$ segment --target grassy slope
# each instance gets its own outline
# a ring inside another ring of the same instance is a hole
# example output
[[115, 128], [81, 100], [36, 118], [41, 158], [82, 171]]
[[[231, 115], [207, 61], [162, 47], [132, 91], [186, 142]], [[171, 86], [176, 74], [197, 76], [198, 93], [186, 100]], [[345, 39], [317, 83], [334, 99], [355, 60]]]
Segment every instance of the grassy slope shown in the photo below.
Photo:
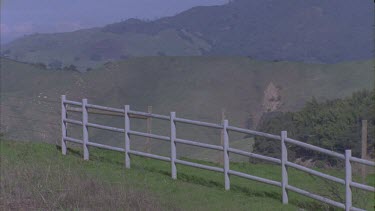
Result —
[[[0, 209], [13, 207], [17, 209], [27, 208], [31, 205], [35, 208], [47, 208], [51, 209], [64, 208], [117, 209], [121, 208], [130, 209], [150, 209], [170, 210], [174, 209], [193, 210], [298, 210], [298, 207], [310, 210], [329, 210], [327, 206], [290, 192], [290, 205], [282, 205], [279, 188], [269, 186], [236, 177], [231, 177], [231, 191], [224, 191], [223, 182], [223, 175], [220, 174], [178, 165], [178, 180], [174, 181], [170, 178], [170, 165], [163, 162], [136, 157], [132, 157], [132, 165], [130, 170], [125, 170], [123, 165], [123, 154], [94, 149], [90, 151], [90, 161], [83, 161], [80, 150], [70, 149], [67, 156], [62, 156], [56, 147], [48, 144], [11, 142], [2, 140], [0, 158], [2, 170], [1, 175], [1, 183]], [[321, 180], [290, 169], [289, 174], [291, 184], [322, 194], [327, 194], [330, 186]], [[280, 180], [280, 168], [272, 165], [260, 164], [231, 163], [231, 168], [259, 176], [276, 180]], [[356, 206], [364, 206], [371, 211], [373, 195], [365, 195], [354, 190]], [[336, 176], [343, 177], [343, 171], [331, 170], [327, 172]], [[374, 175], [370, 175], [367, 182], [374, 186]], [[127, 203], [122, 203], [125, 197]]]
[[[365, 88], [369, 89], [373, 88], [374, 73], [370, 70], [374, 61], [368, 61], [330, 65], [309, 64], [285, 62], [261, 62], [243, 58], [197, 57], [145, 57], [109, 64], [99, 69], [83, 74], [72, 72], [61, 72], [40, 70], [28, 65], [3, 59], [1, 76], [2, 80], [1, 87], [2, 130], [14, 135], [17, 139], [32, 140], [41, 140], [58, 143], [59, 139], [59, 98], [61, 94], [66, 94], [69, 99], [79, 100], [85, 97], [92, 103], [117, 107], [121, 107], [125, 104], [130, 104], [133, 109], [146, 111], [147, 105], [151, 105], [156, 113], [169, 114], [170, 111], [177, 111], [177, 116], [212, 122], [220, 122], [221, 108], [226, 108], [226, 115], [232, 125], [244, 127], [249, 115], [258, 115], [262, 108], [263, 93], [270, 81], [281, 88], [282, 110], [297, 110], [309, 99], [314, 95], [319, 99], [328, 99], [344, 97], [357, 90]], [[178, 134], [183, 138], [193, 139], [216, 144], [220, 143], [220, 131], [211, 131], [196, 127], [183, 126], [179, 129]], [[112, 133], [100, 134], [95, 130], [93, 140], [118, 145], [123, 145], [123, 137]], [[153, 132], [168, 136], [168, 123], [160, 124], [154, 120]], [[111, 121], [107, 119], [92, 117], [90, 121], [99, 122], [105, 122], [114, 126], [122, 127], [123, 122], [121, 118]], [[153, 147], [161, 153], [167, 152], [167, 148], [155, 142]], [[145, 130], [145, 123], [133, 121], [136, 129]], [[241, 140], [243, 136], [234, 134], [230, 137], [232, 141]], [[81, 129], [77, 128], [70, 134], [79, 137], [81, 133]], [[144, 139], [135, 142], [136, 147], [142, 147]], [[195, 153], [199, 151], [191, 149], [185, 152]]]
[[[31, 62], [43, 62], [47, 64], [57, 59], [68, 65], [73, 64], [83, 68], [97, 64], [102, 64], [110, 60], [118, 60], [122, 57], [166, 55], [180, 56], [217, 55], [225, 55], [250, 56], [254, 58], [265, 60], [274, 60], [332, 62], [371, 58], [372, 44], [372, 15], [374, 11], [373, 5], [369, 1], [357, 2], [347, 2], [340, 4], [341, 0], [295, 2], [291, 0], [282, 3], [278, 2], [258, 0], [238, 0], [225, 5], [215, 6], [195, 7], [174, 16], [158, 19], [154, 21], [142, 21], [133, 19], [100, 27], [63, 33], [47, 34], [35, 34], [23, 37], [8, 44], [3, 47], [4, 52], [10, 49], [10, 58]], [[102, 57], [100, 61], [94, 61], [90, 58], [94, 55]]]
[[[161, 54], [178, 56], [197, 55], [201, 55], [201, 49], [207, 49], [209, 45], [203, 40], [191, 34], [184, 34], [191, 39], [191, 41], [183, 39], [178, 31], [174, 29], [164, 30], [154, 35], [134, 33], [117, 34], [102, 31], [98, 28], [80, 30], [69, 33], [45, 34], [37, 34], [22, 38], [5, 46], [3, 50], [10, 49], [12, 58], [22, 61], [35, 63], [41, 62], [47, 65], [56, 60], [61, 61], [64, 67], [73, 64], [81, 70], [86, 70], [87, 67], [94, 67], [111, 60], [119, 60], [123, 57], [132, 57], [148, 55], [156, 55]], [[94, 55], [100, 56], [96, 59], [92, 59]]]

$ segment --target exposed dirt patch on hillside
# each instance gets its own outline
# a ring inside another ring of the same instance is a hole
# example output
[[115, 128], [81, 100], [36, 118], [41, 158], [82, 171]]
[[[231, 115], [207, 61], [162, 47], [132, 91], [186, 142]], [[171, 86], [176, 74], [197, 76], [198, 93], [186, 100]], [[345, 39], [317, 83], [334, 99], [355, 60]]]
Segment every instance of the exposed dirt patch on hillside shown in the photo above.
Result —
[[264, 92], [263, 101], [262, 105], [263, 113], [268, 112], [272, 112], [278, 110], [281, 106], [282, 102], [281, 101], [281, 95], [280, 90], [281, 92], [281, 87], [279, 87], [275, 86], [272, 82], [270, 82]]
[[276, 86], [273, 82], [270, 82], [266, 87], [263, 94], [263, 98], [262, 102], [261, 107], [258, 112], [257, 112], [253, 115], [254, 117], [254, 129], [257, 126], [263, 114], [276, 111], [280, 109], [282, 104], [281, 92], [281, 88], [280, 86]]

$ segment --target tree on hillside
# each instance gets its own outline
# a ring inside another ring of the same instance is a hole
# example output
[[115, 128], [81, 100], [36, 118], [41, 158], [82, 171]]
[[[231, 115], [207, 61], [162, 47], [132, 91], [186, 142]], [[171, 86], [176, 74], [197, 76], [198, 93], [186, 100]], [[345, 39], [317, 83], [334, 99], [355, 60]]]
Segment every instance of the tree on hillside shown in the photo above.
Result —
[[[360, 157], [361, 145], [361, 120], [368, 119], [368, 147], [369, 155], [374, 157], [374, 133], [375, 117], [375, 92], [365, 91], [355, 92], [351, 97], [343, 99], [331, 100], [320, 103], [314, 98], [306, 104], [302, 110], [297, 112], [276, 112], [264, 115], [261, 120], [257, 130], [280, 135], [280, 131], [284, 130], [288, 130], [288, 137], [321, 147], [342, 153], [347, 149], [353, 149], [353, 156]], [[271, 141], [260, 137], [256, 137], [254, 148], [255, 152], [275, 157], [280, 157], [280, 144], [276, 144], [275, 141]], [[331, 160], [331, 157], [299, 147], [291, 146], [288, 155], [291, 159], [300, 158], [304, 159], [323, 160]]]

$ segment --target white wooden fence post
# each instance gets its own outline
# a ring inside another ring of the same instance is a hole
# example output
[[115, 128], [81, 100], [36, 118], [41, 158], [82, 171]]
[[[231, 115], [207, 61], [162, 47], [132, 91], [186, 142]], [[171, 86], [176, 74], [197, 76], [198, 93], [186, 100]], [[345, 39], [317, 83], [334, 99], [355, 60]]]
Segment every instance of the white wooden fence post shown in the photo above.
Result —
[[64, 121], [67, 117], [65, 101], [67, 96], [63, 95], [61, 97], [61, 125], [62, 133], [61, 146], [62, 154], [65, 155], [66, 155], [67, 148], [65, 139], [67, 134], [66, 123]]
[[[361, 145], [361, 158], [363, 159], [367, 159], [367, 144], [368, 144], [367, 140], [368, 128], [368, 124], [367, 120], [362, 120], [362, 124]], [[367, 166], [365, 165], [361, 165], [361, 171], [362, 183], [365, 184], [366, 184], [367, 168]]]
[[[146, 137], [145, 151], [148, 153], [151, 153], [151, 139], [148, 137]], [[147, 117], [147, 133], [150, 134], [152, 133], [152, 119], [151, 117]], [[148, 113], [152, 114], [152, 106], [148, 106]]]
[[83, 135], [83, 144], [84, 156], [84, 160], [89, 160], [89, 152], [87, 144], [88, 142], [88, 126], [87, 128], [88, 119], [87, 104], [87, 99], [83, 99], [82, 102], [82, 117]]
[[350, 161], [351, 155], [351, 150], [345, 150], [345, 211], [350, 211], [352, 206], [352, 193], [350, 183], [351, 185], [352, 179], [352, 169]]
[[175, 162], [176, 158], [176, 146], [175, 142], [176, 138], [176, 127], [175, 120], [174, 120], [176, 116], [175, 112], [171, 112], [170, 115], [170, 119], [171, 131], [170, 135], [171, 145], [171, 169], [172, 179], [177, 179], [177, 171]]
[[225, 190], [229, 190], [230, 188], [230, 184], [229, 167], [229, 155], [228, 151], [229, 145], [229, 138], [227, 129], [228, 125], [228, 120], [224, 120], [223, 123], [223, 142], [224, 166], [225, 187]]
[[125, 120], [124, 124], [125, 142], [125, 164], [126, 168], [130, 169], [130, 158], [129, 154], [130, 146], [130, 138], [129, 134], [130, 128], [130, 120], [128, 112], [129, 112], [130, 108], [130, 106], [129, 105], [125, 105], [124, 110], [124, 118], [125, 116], [124, 122]]
[[[224, 152], [225, 151], [219, 153], [219, 160], [218, 158], [219, 163], [223, 165], [224, 163]], [[222, 122], [226, 119], [225, 114], [225, 110], [226, 109], [222, 108], [221, 115], [221, 122]], [[222, 147], [224, 144], [224, 135], [223, 131], [221, 131], [220, 138], [220, 143]]]
[[286, 137], [287, 139], [287, 131], [282, 131], [281, 134], [281, 156], [282, 174], [282, 179], [281, 183], [282, 187], [282, 203], [284, 204], [288, 204], [288, 194], [287, 190], [288, 182], [288, 174], [286, 165], [287, 159], [287, 148], [285, 142]]

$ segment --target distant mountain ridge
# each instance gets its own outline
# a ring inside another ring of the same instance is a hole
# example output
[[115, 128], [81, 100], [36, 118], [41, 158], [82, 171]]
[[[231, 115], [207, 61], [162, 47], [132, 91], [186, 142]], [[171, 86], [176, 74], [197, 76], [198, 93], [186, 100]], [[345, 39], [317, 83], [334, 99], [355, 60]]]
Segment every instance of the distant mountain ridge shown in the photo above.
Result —
[[195, 7], [172, 17], [167, 17], [152, 21], [145, 21], [134, 19], [112, 24], [99, 28], [95, 28], [67, 33], [45, 34], [37, 34], [18, 39], [4, 46], [2, 55], [21, 61], [51, 63], [58, 61], [65, 65], [73, 64], [79, 67], [90, 67], [109, 61], [141, 56], [198, 56], [202, 55], [217, 56], [247, 56], [255, 59], [266, 60], [277, 60], [298, 61], [320, 63], [334, 63], [343, 61], [373, 58], [374, 22], [374, 3], [369, 0], [358, 1], [354, 0], [283, 0], [236, 0], [224, 5]]

